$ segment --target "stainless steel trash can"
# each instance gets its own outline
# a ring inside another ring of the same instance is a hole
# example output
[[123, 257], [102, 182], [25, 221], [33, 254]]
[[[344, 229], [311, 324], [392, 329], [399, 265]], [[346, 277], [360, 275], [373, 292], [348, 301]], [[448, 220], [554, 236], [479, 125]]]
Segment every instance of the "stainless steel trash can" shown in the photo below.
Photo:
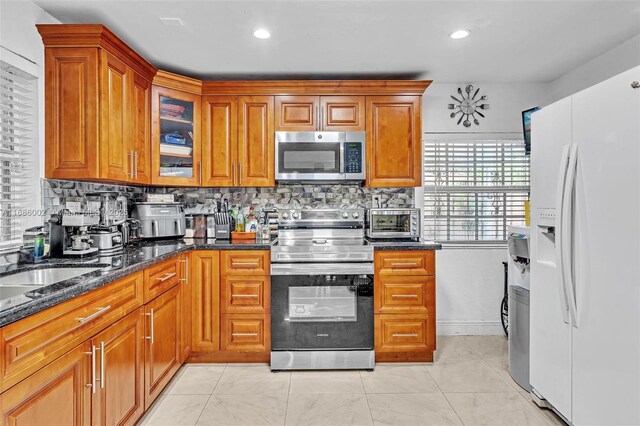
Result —
[[523, 388], [528, 391], [531, 390], [529, 379], [530, 359], [530, 321], [529, 290], [523, 287], [515, 285], [509, 285], [508, 291], [509, 297], [508, 315], [509, 319], [509, 367], [512, 378]]

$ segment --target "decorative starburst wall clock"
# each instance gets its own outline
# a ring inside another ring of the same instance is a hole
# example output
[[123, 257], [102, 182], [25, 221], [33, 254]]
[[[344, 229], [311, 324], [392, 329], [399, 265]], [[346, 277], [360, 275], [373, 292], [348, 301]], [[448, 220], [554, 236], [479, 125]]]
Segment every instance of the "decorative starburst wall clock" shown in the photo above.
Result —
[[450, 115], [451, 118], [455, 118], [459, 115], [457, 125], [463, 124], [467, 128], [471, 126], [471, 118], [474, 124], [479, 125], [480, 123], [477, 117], [485, 118], [485, 114], [479, 110], [489, 110], [489, 104], [485, 103], [487, 96], [485, 95], [478, 96], [480, 89], [478, 88], [474, 91], [474, 87], [471, 85], [467, 85], [464, 90], [464, 91], [460, 88], [457, 89], [458, 96], [451, 95], [451, 98], [458, 103], [456, 104], [453, 103], [448, 105], [448, 109], [453, 110]]

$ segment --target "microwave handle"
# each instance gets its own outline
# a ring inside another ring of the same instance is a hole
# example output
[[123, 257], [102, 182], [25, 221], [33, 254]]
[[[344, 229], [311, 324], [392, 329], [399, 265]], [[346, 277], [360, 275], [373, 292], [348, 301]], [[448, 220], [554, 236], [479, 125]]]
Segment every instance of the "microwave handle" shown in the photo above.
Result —
[[340, 148], [340, 164], [339, 173], [341, 174], [345, 174], [345, 155], [344, 148], [345, 144], [343, 143], [341, 143], [339, 144]]

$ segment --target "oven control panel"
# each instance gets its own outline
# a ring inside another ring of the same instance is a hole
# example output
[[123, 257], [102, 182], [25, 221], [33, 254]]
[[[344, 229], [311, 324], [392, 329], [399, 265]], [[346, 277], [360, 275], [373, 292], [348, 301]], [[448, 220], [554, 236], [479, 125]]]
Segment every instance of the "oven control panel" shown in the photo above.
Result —
[[362, 143], [358, 142], [346, 142], [345, 145], [345, 173], [362, 173], [362, 166], [363, 158], [362, 147]]

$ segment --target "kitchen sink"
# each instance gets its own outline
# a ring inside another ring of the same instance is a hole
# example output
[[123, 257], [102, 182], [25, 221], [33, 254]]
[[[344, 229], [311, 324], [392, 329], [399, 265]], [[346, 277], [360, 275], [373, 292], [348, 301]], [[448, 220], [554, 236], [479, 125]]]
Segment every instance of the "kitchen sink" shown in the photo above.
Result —
[[95, 267], [48, 267], [24, 271], [0, 277], [0, 299], [12, 297], [11, 293], [19, 294], [69, 279], [84, 275], [102, 269]]

